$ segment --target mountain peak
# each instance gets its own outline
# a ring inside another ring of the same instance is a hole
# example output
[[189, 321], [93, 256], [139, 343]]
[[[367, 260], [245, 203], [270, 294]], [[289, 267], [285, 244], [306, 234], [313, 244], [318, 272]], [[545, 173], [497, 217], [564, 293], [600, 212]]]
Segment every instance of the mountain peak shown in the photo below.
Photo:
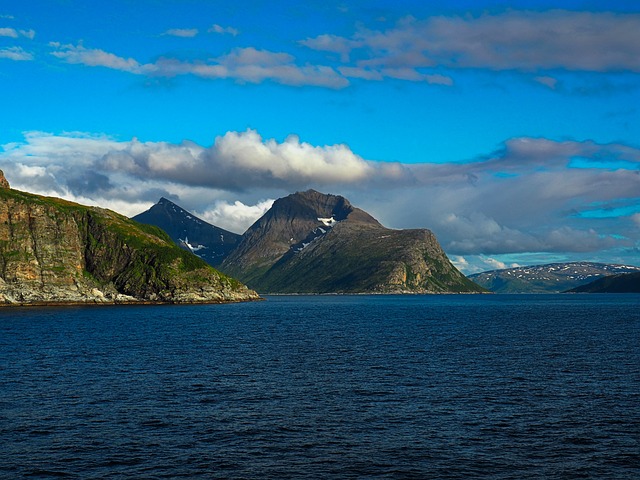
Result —
[[482, 291], [480, 287], [467, 280], [449, 261], [431, 232], [427, 230], [389, 230], [364, 211], [355, 207], [344, 197], [308, 190], [288, 195], [275, 201], [270, 209], [245, 232], [238, 246], [222, 263], [221, 270], [238, 277], [260, 291], [273, 293], [386, 292]]
[[276, 200], [273, 205], [271, 211], [273, 217], [280, 217], [284, 216], [290, 219], [295, 219], [308, 220], [317, 224], [319, 218], [332, 219], [338, 222], [348, 219], [360, 223], [368, 223], [374, 225], [381, 226], [377, 220], [367, 213], [355, 207], [343, 196], [330, 194], [325, 194], [312, 189], [302, 192], [298, 192], [291, 194], [286, 197]]
[[161, 197], [159, 201], [148, 210], [133, 217], [136, 221], [157, 226], [165, 230], [176, 244], [194, 253], [213, 266], [219, 265], [226, 256], [239, 242], [240, 235], [233, 233], [210, 224], [199, 218], [165, 197]]

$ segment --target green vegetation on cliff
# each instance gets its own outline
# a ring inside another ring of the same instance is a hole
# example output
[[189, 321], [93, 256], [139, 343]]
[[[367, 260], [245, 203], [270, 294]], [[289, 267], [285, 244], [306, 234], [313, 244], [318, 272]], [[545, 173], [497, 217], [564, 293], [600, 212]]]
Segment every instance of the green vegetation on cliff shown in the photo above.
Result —
[[237, 281], [219, 272], [191, 253], [177, 247], [165, 232], [156, 227], [140, 224], [110, 210], [84, 206], [57, 198], [40, 196], [0, 187], [0, 303], [113, 302], [132, 302], [136, 301], [181, 303], [238, 301], [258, 298], [256, 294]]

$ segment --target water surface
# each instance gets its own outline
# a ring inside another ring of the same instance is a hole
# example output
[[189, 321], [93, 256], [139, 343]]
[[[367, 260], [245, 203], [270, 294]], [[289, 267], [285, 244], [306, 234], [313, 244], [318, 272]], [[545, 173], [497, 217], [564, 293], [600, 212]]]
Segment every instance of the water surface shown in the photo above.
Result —
[[475, 478], [510, 479], [533, 478], [640, 478], [640, 295], [444, 295], [430, 296], [276, 296], [265, 302], [229, 305], [0, 309], [0, 478], [40, 477], [99, 478]]

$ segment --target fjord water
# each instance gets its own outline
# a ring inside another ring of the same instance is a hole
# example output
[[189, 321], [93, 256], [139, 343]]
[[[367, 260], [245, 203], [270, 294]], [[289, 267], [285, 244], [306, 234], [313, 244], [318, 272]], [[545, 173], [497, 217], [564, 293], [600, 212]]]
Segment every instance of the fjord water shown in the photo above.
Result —
[[265, 302], [230, 305], [0, 309], [0, 478], [143, 478], [558, 478], [640, 478], [640, 295], [445, 295], [441, 296], [272, 296]]

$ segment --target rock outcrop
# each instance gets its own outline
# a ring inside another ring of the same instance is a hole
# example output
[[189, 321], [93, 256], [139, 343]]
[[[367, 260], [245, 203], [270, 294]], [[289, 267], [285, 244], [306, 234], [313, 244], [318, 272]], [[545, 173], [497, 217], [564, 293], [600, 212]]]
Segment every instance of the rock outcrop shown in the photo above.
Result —
[[10, 189], [10, 185], [6, 178], [5, 179], [4, 173], [1, 169], [0, 172], [0, 188]]
[[258, 295], [239, 282], [217, 271], [192, 254], [177, 247], [160, 228], [140, 224], [109, 210], [84, 206], [59, 199], [34, 195], [2, 187], [0, 191], [0, 305], [79, 303], [208, 303], [230, 302], [259, 299]]
[[270, 210], [245, 232], [239, 245], [220, 266], [221, 270], [240, 279], [261, 293], [418, 293], [481, 292], [485, 290], [469, 280], [451, 264], [431, 231], [425, 229], [409, 230], [393, 230], [386, 228], [366, 212], [353, 206], [344, 197], [324, 194], [310, 190], [293, 194], [274, 202]]

